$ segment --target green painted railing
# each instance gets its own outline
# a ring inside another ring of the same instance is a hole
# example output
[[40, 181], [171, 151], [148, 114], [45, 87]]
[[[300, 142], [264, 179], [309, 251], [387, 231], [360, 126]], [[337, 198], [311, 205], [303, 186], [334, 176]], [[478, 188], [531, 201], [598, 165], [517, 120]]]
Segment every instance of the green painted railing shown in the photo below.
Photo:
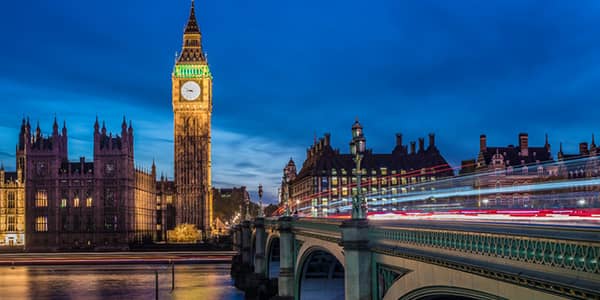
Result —
[[396, 228], [390, 227], [370, 227], [370, 240], [389, 240], [411, 245], [432, 247], [478, 255], [489, 256], [550, 266], [596, 274], [600, 273], [599, 263], [600, 259], [600, 242], [582, 241], [569, 241], [558, 239], [522, 236], [517, 235], [456, 231]]

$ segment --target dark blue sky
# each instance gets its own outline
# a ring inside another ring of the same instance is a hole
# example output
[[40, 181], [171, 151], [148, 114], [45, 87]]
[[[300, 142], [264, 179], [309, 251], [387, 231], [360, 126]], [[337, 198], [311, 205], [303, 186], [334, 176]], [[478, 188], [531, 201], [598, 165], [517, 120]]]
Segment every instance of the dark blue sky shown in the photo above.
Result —
[[[253, 190], [262, 182], [270, 199], [274, 199], [281, 170], [291, 155], [300, 166], [313, 137], [331, 131], [333, 145], [346, 152], [353, 120], [358, 115], [365, 128], [368, 144], [376, 152], [390, 152], [394, 145], [394, 134], [401, 131], [409, 141], [435, 131], [439, 148], [453, 165], [477, 155], [479, 134], [486, 133], [490, 145], [516, 144], [518, 132], [530, 132], [530, 143], [542, 144], [546, 132], [555, 152], [562, 141], [566, 150], [576, 152], [577, 143], [600, 131], [600, 1], [474, 1], [322, 0], [287, 1], [201, 0], [196, 4], [204, 45], [214, 77], [213, 146], [213, 172], [216, 186], [246, 185]], [[4, 2], [0, 11], [0, 101], [0, 161], [14, 169], [14, 148], [21, 116], [28, 115], [49, 133], [55, 112], [69, 127], [71, 160], [83, 155], [91, 157], [93, 123], [96, 115], [106, 120], [110, 131], [118, 131], [123, 114], [134, 121], [136, 161], [148, 167], [154, 157], [160, 170], [172, 176], [172, 150], [171, 73], [175, 52], [180, 49], [183, 28], [189, 13], [189, 0], [163, 1], [50, 1], [35, 0]]]

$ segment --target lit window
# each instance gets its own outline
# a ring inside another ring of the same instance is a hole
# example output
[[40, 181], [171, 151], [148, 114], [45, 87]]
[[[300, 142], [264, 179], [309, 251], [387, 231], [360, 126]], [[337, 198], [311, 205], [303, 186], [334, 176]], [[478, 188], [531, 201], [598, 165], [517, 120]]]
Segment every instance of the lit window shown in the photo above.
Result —
[[10, 215], [8, 216], [7, 217], [7, 230], [10, 231], [15, 231], [16, 225], [15, 227], [16, 219], [14, 215]]
[[79, 197], [75, 197], [73, 200], [73, 206], [75, 207], [79, 207], [80, 205], [80, 201]]
[[167, 204], [172, 204], [173, 200], [173, 199], [172, 195], [168, 195], [166, 199]]
[[62, 208], [66, 208], [67, 206], [67, 200], [66, 198], [62, 198], [61, 201], [60, 207]]
[[10, 208], [15, 208], [15, 193], [13, 192], [9, 192], [8, 195], [8, 202], [7, 206], [10, 210]]
[[40, 216], [36, 218], [36, 231], [39, 232], [46, 232], [48, 231], [47, 216]]
[[342, 190], [342, 194], [343, 196], [347, 196], [348, 194], [348, 189], [347, 187], [343, 187]]
[[47, 191], [45, 190], [38, 190], [36, 194], [36, 207], [47, 207], [48, 205]]
[[92, 207], [93, 203], [93, 198], [90, 196], [88, 196], [86, 200], [86, 207]]

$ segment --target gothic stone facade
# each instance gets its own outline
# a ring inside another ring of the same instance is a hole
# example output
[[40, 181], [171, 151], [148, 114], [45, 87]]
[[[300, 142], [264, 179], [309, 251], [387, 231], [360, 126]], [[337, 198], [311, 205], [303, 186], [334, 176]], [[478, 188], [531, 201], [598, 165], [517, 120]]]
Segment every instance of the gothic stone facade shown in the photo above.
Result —
[[23, 248], [25, 244], [25, 190], [23, 180], [23, 171], [20, 167], [17, 172], [6, 172], [3, 166], [0, 166], [0, 248]]
[[174, 152], [176, 200], [177, 224], [194, 224], [205, 236], [210, 234], [212, 219], [211, 172], [211, 135], [212, 91], [212, 78], [206, 57], [202, 49], [202, 36], [195, 15], [194, 5], [192, 1], [191, 12], [186, 26], [184, 30], [182, 51], [177, 60], [172, 75], [172, 103], [174, 115]]
[[22, 123], [19, 148], [25, 149], [26, 241], [26, 249], [32, 251], [47, 251], [73, 249], [127, 249], [129, 243], [154, 238], [156, 225], [155, 208], [155, 168], [150, 172], [143, 172], [134, 168], [133, 128], [123, 120], [120, 136], [108, 133], [103, 123], [101, 129], [97, 120], [94, 126], [94, 141], [93, 162], [88, 162], [82, 157], [79, 161], [73, 162], [69, 161], [67, 153], [68, 140], [66, 126], [60, 133], [55, 120], [51, 136], [43, 136], [39, 126], [32, 133], [29, 121]]

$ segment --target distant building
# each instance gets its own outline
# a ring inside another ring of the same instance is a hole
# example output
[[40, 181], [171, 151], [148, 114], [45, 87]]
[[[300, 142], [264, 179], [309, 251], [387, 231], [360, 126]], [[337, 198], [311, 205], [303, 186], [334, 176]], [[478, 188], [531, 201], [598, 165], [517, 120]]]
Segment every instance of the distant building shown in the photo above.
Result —
[[156, 198], [156, 227], [157, 241], [167, 241], [167, 232], [174, 229], [176, 226], [176, 212], [175, 208], [176, 198], [176, 190], [174, 181], [169, 181], [162, 175], [161, 178], [156, 184], [157, 193]]
[[25, 188], [23, 178], [23, 165], [17, 161], [17, 172], [5, 172], [4, 166], [0, 166], [0, 248], [10, 247], [23, 249], [25, 245]]
[[[325, 216], [339, 212], [339, 208], [350, 205], [352, 196], [357, 194], [357, 171], [351, 154], [341, 154], [339, 150], [332, 147], [330, 141], [330, 135], [326, 134], [323, 138], [315, 142], [307, 151], [307, 157], [298, 173], [295, 173], [295, 166], [291, 160], [284, 170], [282, 191], [286, 190], [285, 178], [291, 179], [290, 188], [292, 212], [312, 216]], [[407, 193], [418, 183], [453, 176], [453, 171], [436, 146], [434, 133], [429, 135], [429, 145], [425, 148], [425, 140], [420, 137], [417, 149], [415, 141], [410, 143], [410, 148], [403, 144], [402, 135], [396, 134], [396, 146], [390, 154], [375, 154], [371, 150], [367, 150], [362, 161], [362, 193], [367, 196], [368, 203], [379, 200], [392, 201], [403, 193]], [[362, 127], [358, 121], [352, 126], [358, 126], [362, 132]]]
[[[246, 210], [246, 205], [250, 198], [249, 194], [245, 186], [238, 187], [226, 188], [213, 188], [212, 194], [214, 195], [214, 207], [213, 207], [215, 218], [220, 220], [226, 225], [232, 224], [244, 218]], [[252, 215], [256, 215], [256, 211], [253, 209], [258, 206], [250, 202], [251, 207], [250, 207], [249, 211]], [[216, 227], [216, 224], [212, 225]]]
[[[517, 146], [509, 145], [504, 147], [488, 146], [486, 135], [481, 135], [479, 140], [480, 148], [476, 160], [466, 160], [462, 162], [461, 175], [473, 173], [486, 174], [478, 176], [474, 185], [476, 189], [509, 187], [526, 185], [545, 180], [558, 176], [558, 168], [554, 165], [549, 166], [546, 164], [554, 162], [547, 135], [543, 146], [533, 147], [529, 145], [529, 138], [527, 133], [519, 133]], [[480, 196], [473, 205], [479, 208], [508, 208], [515, 207], [524, 208], [538, 206], [535, 202], [534, 195], [528, 190], [515, 192]]]
[[155, 185], [156, 171], [154, 165], [149, 173], [134, 168], [133, 128], [123, 120], [121, 136], [108, 133], [103, 123], [101, 129], [97, 119], [94, 128], [94, 148], [93, 161], [86, 161], [83, 157], [77, 162], [69, 161], [67, 153], [68, 142], [66, 125], [60, 133], [55, 119], [51, 136], [43, 136], [39, 124], [33, 133], [29, 122], [22, 121], [18, 150], [24, 149], [25, 174], [26, 224], [26, 249], [46, 251], [76, 249], [127, 249], [130, 243], [154, 239], [156, 224], [156, 212], [155, 208], [156, 194]]
[[[571, 154], [563, 152], [562, 143], [560, 144], [560, 148], [557, 157], [559, 162], [561, 162], [560, 174], [562, 177], [571, 179], [595, 177], [600, 175], [600, 164], [598, 158], [600, 152], [596, 145], [594, 136], [592, 135], [591, 143], [583, 142], [579, 143], [579, 152]], [[572, 163], [576, 160], [582, 160], [582, 163]]]
[[281, 184], [280, 192], [279, 203], [281, 207], [285, 208], [286, 202], [291, 196], [289, 189], [290, 183], [296, 178], [297, 172], [295, 163], [291, 157], [289, 161], [283, 171], [283, 176]]
[[[569, 154], [563, 152], [562, 143], [560, 144], [560, 148], [557, 156], [559, 163], [559, 174], [562, 179], [579, 180], [590, 178], [595, 178], [600, 176], [600, 152], [595, 142], [594, 134], [592, 136], [591, 143], [583, 142], [579, 143], [579, 149], [578, 153]], [[591, 207], [600, 207], [600, 188], [596, 185], [581, 187], [569, 187], [569, 197], [566, 199], [560, 199], [561, 206], [565, 206], [578, 208]]]

